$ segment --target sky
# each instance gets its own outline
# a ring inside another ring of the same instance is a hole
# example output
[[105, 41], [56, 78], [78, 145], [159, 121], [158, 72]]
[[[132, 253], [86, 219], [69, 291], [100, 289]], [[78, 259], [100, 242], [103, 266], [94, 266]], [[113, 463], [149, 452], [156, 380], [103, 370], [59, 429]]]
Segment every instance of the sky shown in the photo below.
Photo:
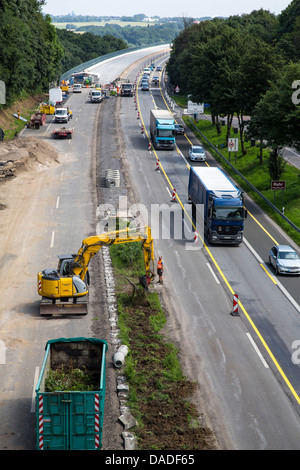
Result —
[[191, 17], [195, 18], [202, 17], [225, 17], [250, 13], [254, 10], [265, 9], [277, 15], [289, 5], [292, 0], [186, 0], [153, 0], [146, 2], [139, 0], [114, 0], [112, 3], [99, 0], [88, 0], [86, 3], [82, 0], [46, 0], [46, 4], [42, 8], [43, 12], [53, 15], [65, 15], [73, 12], [77, 15], [116, 16], [132, 16], [136, 14], [144, 14], [149, 17], [155, 16], [164, 17]]

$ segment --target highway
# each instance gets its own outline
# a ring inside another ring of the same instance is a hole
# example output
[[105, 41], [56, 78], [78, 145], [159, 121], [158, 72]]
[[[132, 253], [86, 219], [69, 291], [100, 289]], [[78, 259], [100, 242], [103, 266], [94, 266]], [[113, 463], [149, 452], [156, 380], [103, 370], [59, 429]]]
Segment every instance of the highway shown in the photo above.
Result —
[[[150, 92], [137, 91], [137, 110], [133, 98], [109, 98], [98, 106], [88, 102], [87, 90], [67, 100], [73, 114], [74, 135], [72, 140], [51, 141], [49, 137], [54, 125], [48, 116], [46, 129], [37, 132], [39, 137], [51, 143], [58, 150], [60, 163], [42, 170], [37, 175], [22, 175], [11, 182], [8, 191], [12, 199], [9, 210], [0, 215], [5, 229], [0, 232], [1, 256], [0, 281], [3, 286], [0, 325], [2, 348], [0, 371], [0, 449], [35, 449], [34, 383], [43, 359], [46, 341], [54, 337], [99, 336], [110, 341], [107, 359], [109, 364], [113, 347], [107, 313], [102, 259], [99, 255], [91, 264], [90, 310], [87, 317], [40, 318], [38, 311], [39, 300], [36, 291], [36, 274], [39, 270], [56, 266], [56, 254], [78, 251], [83, 238], [95, 233], [98, 221], [96, 215], [104, 204], [118, 205], [120, 196], [127, 197], [128, 205], [140, 211], [149, 224], [156, 208], [161, 205], [179, 212], [187, 203], [187, 188], [189, 165], [187, 158], [188, 143], [197, 141], [189, 130], [177, 139], [178, 148], [173, 151], [148, 151], [149, 121], [150, 110], [154, 105], [166, 108], [160, 86], [151, 88]], [[249, 212], [246, 224], [244, 243], [238, 247], [204, 245], [198, 249], [191, 249], [193, 241], [174, 237], [163, 219], [163, 232], [155, 240], [155, 255], [162, 254], [166, 264], [165, 285], [154, 288], [160, 291], [167, 311], [167, 332], [180, 348], [184, 373], [200, 383], [199, 406], [208, 425], [214, 428], [222, 449], [299, 449], [299, 412], [300, 398], [299, 364], [292, 362], [293, 343], [300, 338], [299, 317], [299, 278], [277, 278], [267, 264], [269, 249], [275, 241], [291, 243], [282, 231], [247, 197], [245, 204]], [[108, 365], [105, 418], [103, 443], [105, 450], [122, 449], [121, 426], [117, 424], [119, 413], [116, 397], [114, 369]], [[135, 80], [145, 59], [141, 56], [121, 57], [98, 67], [104, 82], [109, 83], [121, 74]], [[120, 169], [121, 188], [107, 188], [101, 183], [107, 168]], [[143, 55], [156, 54], [156, 65], [164, 65], [166, 58], [157, 51], [146, 50]], [[234, 292], [239, 296], [239, 316], [231, 315]], [[176, 188], [177, 202], [171, 202], [172, 187]], [[37, 135], [36, 131], [26, 129], [24, 135]], [[209, 155], [206, 164], [217, 165]], [[155, 170], [157, 157], [160, 162], [160, 172]], [[141, 124], [146, 131], [141, 134]]]
[[[246, 222], [245, 241], [241, 247], [207, 246], [197, 252], [187, 250], [185, 241], [172, 239], [157, 239], [156, 250], [164, 257], [166, 264], [166, 286], [164, 290], [172, 306], [169, 317], [172, 333], [176, 332], [179, 344], [188, 349], [186, 367], [206, 391], [205, 400], [215, 427], [219, 429], [227, 444], [239, 449], [290, 449], [299, 448], [297, 436], [299, 427], [299, 365], [292, 362], [293, 343], [299, 336], [299, 278], [276, 277], [267, 264], [269, 251], [273, 243], [287, 241], [285, 235], [262, 212], [253, 202], [246, 198], [246, 206], [250, 214]], [[149, 111], [154, 102], [158, 107], [165, 108], [166, 104], [157, 88], [153, 86], [150, 93], [138, 91], [139, 108], [146, 135], [139, 138], [128, 131], [134, 128], [134, 118], [129, 121], [130, 103], [122, 103], [123, 126], [125, 130], [131, 173], [139, 191], [141, 202], [151, 211], [150, 204], [170, 204], [172, 188], [176, 188], [178, 199], [177, 205], [187, 203], [188, 164], [186, 159], [189, 142], [197, 143], [190, 131], [177, 139], [178, 145], [177, 151], [147, 151], [147, 139], [149, 135]], [[231, 316], [233, 293], [238, 293], [240, 318]], [[157, 157], [161, 170], [159, 174], [154, 170]], [[206, 164], [217, 165], [209, 157]]]

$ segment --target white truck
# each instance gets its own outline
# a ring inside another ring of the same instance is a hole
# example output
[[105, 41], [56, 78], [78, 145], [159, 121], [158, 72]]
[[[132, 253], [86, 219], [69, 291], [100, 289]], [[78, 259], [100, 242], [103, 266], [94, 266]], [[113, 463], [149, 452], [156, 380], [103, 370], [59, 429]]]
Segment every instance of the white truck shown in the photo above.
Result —
[[61, 88], [60, 88], [54, 87], [56, 88], [51, 88], [49, 91], [49, 104], [52, 105], [56, 106], [56, 105], [61, 103], [63, 100], [62, 92]]
[[90, 90], [89, 95], [90, 101], [93, 102], [101, 102], [102, 100], [103, 99], [101, 90]]

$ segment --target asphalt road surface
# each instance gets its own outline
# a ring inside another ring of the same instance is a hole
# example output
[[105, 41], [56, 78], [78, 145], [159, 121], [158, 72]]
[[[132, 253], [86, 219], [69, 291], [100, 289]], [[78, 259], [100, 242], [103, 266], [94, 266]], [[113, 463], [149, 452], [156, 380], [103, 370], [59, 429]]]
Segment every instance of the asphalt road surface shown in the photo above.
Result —
[[[178, 147], [173, 151], [148, 151], [149, 121], [150, 109], [155, 106], [168, 107], [161, 94], [162, 76], [160, 85], [151, 87], [149, 92], [137, 90], [137, 106], [132, 98], [109, 98], [99, 105], [88, 103], [87, 90], [69, 97], [68, 103], [73, 113], [74, 136], [72, 140], [50, 141], [49, 137], [54, 125], [49, 117], [46, 128], [37, 132], [26, 130], [24, 135], [36, 135], [52, 143], [59, 153], [61, 162], [37, 173], [18, 176], [6, 190], [11, 206], [2, 214], [0, 282], [3, 287], [0, 320], [1, 342], [0, 449], [35, 449], [34, 382], [43, 361], [46, 340], [57, 337], [90, 336], [109, 338], [105, 419], [103, 438], [104, 450], [122, 449], [121, 427], [118, 421], [119, 412], [115, 391], [115, 373], [110, 361], [113, 348], [108, 320], [101, 255], [94, 259], [91, 265], [90, 309], [87, 317], [66, 317], [45, 319], [39, 316], [39, 299], [35, 289], [36, 273], [42, 269], [56, 267], [56, 254], [78, 251], [83, 238], [96, 232], [97, 221], [96, 210], [107, 202], [117, 207], [120, 196], [126, 197], [131, 209], [140, 211], [142, 221], [151, 224], [151, 217], [156, 217], [158, 205], [181, 213], [187, 204], [187, 188], [189, 163], [186, 159], [188, 144], [197, 142], [190, 130], [177, 139]], [[299, 364], [292, 362], [293, 344], [299, 337], [299, 278], [277, 278], [267, 264], [268, 252], [274, 241], [290, 241], [262, 212], [248, 197], [245, 204], [249, 212], [246, 224], [244, 243], [240, 247], [192, 246], [191, 234], [184, 222], [186, 239], [175, 236], [166, 219], [162, 219], [160, 233], [155, 240], [155, 254], [162, 254], [165, 261], [165, 284], [159, 287], [168, 316], [168, 332], [181, 351], [181, 359], [185, 373], [200, 383], [199, 406], [207, 424], [214, 428], [222, 449], [299, 449]], [[145, 59], [133, 57], [129, 64], [123, 56], [118, 60], [101, 65], [101, 76], [107, 84], [121, 74], [135, 80]], [[120, 169], [121, 188], [106, 188], [102, 182], [107, 168]], [[233, 293], [239, 293], [239, 316], [231, 316]], [[166, 57], [152, 50], [157, 65], [164, 65]], [[171, 202], [172, 188], [176, 188], [177, 202]], [[206, 164], [217, 165], [209, 155]], [[157, 157], [160, 162], [160, 172], [155, 170]]]

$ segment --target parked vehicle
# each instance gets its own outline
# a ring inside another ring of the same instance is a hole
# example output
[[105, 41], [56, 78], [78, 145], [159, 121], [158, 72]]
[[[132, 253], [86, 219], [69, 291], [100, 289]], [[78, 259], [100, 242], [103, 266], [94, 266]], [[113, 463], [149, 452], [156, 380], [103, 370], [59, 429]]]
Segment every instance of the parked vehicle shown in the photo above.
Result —
[[183, 135], [185, 131], [183, 126], [180, 124], [175, 124], [175, 135]]
[[175, 139], [175, 122], [174, 118], [170, 112], [166, 110], [162, 110], [152, 109], [150, 112], [150, 133], [151, 139], [156, 149], [174, 149], [176, 144]]
[[299, 275], [300, 273], [300, 257], [298, 253], [294, 249], [288, 245], [274, 245], [270, 251], [269, 258], [269, 262], [271, 266], [273, 266], [276, 271], [276, 274], [280, 274]]
[[206, 159], [206, 154], [204, 148], [201, 146], [196, 146], [194, 145], [189, 148], [189, 157], [191, 161], [205, 161]]
[[76, 254], [72, 254], [68, 253], [59, 255], [59, 261], [57, 269], [45, 269], [37, 274], [37, 287], [38, 293], [41, 297], [40, 306], [40, 315], [53, 315], [57, 314], [70, 315], [85, 315], [88, 313], [89, 273], [88, 267], [91, 260], [96, 253], [104, 246], [108, 246], [115, 244], [141, 242], [144, 256], [145, 270], [145, 278], [149, 284], [154, 279], [154, 261], [153, 240], [151, 234], [151, 229], [148, 225], [143, 227], [135, 228], [126, 227], [126, 229], [116, 231], [104, 232], [98, 235], [88, 237], [83, 240], [81, 246]]
[[57, 105], [61, 104], [63, 100], [63, 97], [61, 88], [54, 87], [49, 90], [49, 104], [56, 106]]
[[80, 93], [82, 92], [82, 88], [81, 84], [77, 83], [76, 82], [73, 86], [73, 92], [76, 93]]
[[192, 167], [191, 165], [188, 188], [188, 198], [192, 205], [192, 218], [195, 225], [199, 216], [204, 219], [204, 234], [210, 243], [231, 244], [242, 244], [244, 227], [244, 221], [247, 216], [247, 212], [243, 204], [243, 194], [219, 168], [215, 167]]
[[38, 110], [33, 114], [32, 114], [30, 119], [27, 125], [28, 128], [39, 129], [42, 125], [46, 124], [46, 114], [41, 112], [42, 111]]
[[[101, 339], [81, 337], [77, 338], [62, 338], [49, 340], [46, 345], [46, 351], [44, 361], [35, 391], [36, 411], [36, 431], [37, 437], [36, 446], [37, 450], [100, 450], [102, 446], [102, 432], [104, 412], [105, 392], [105, 370], [107, 342]], [[84, 375], [84, 384], [78, 379]]]

